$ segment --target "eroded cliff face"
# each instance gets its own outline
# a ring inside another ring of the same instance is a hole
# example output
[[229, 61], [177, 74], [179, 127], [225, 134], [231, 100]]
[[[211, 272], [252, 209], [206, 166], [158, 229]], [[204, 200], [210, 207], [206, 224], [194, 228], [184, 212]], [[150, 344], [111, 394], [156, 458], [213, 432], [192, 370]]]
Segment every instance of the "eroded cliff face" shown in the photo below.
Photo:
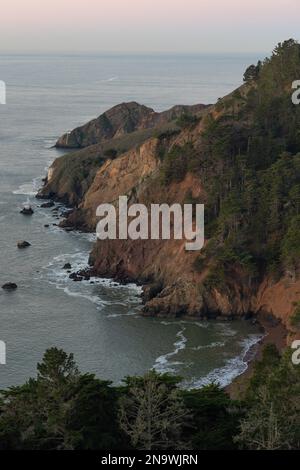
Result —
[[[263, 138], [259, 135], [256, 143], [258, 150], [254, 153], [253, 136], [255, 109], [253, 102], [259, 83], [247, 83], [213, 106], [188, 108], [176, 107], [164, 113], [155, 113], [151, 109], [134, 104], [114, 108], [108, 112], [105, 118], [98, 119], [71, 133], [72, 145], [86, 148], [58, 159], [49, 170], [48, 180], [38, 196], [56, 198], [72, 204], [75, 208], [61, 225], [94, 232], [97, 223], [96, 210], [99, 204], [111, 203], [118, 207], [118, 196], [127, 195], [130, 204], [141, 203], [149, 207], [154, 203], [204, 203], [207, 208], [208, 216], [205, 246], [201, 252], [185, 251], [185, 240], [111, 240], [97, 241], [90, 256], [91, 268], [96, 275], [118, 279], [122, 282], [135, 281], [144, 285], [144, 315], [159, 316], [189, 316], [203, 318], [268, 316], [283, 322], [290, 331], [289, 341], [299, 336], [299, 328], [290, 322], [300, 298], [300, 276], [290, 276], [282, 263], [275, 277], [267, 266], [266, 234], [261, 235], [262, 253], [254, 235], [249, 236], [243, 228], [252, 217], [255, 223], [257, 211], [257, 175], [265, 178], [269, 167], [275, 173], [272, 161], [261, 168], [262, 153], [259, 147]], [[189, 111], [190, 115], [179, 128], [163, 126]], [[281, 243], [282, 232], [276, 228], [270, 239]], [[105, 149], [119, 146], [118, 155], [111, 158]], [[277, 201], [269, 207], [287, 207], [288, 201]], [[69, 145], [64, 135], [59, 145]], [[264, 219], [258, 229], [264, 231]], [[258, 162], [251, 162], [258, 155]], [[278, 179], [283, 171], [280, 166]]]

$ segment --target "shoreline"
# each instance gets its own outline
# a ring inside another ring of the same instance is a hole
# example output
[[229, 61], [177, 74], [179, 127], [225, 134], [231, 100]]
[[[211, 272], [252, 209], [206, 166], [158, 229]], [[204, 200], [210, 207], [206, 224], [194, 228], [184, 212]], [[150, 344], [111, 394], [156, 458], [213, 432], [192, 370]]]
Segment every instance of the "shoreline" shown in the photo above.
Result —
[[245, 390], [250, 379], [253, 373], [255, 362], [260, 360], [265, 346], [269, 344], [274, 344], [281, 353], [287, 346], [287, 341], [288, 331], [284, 325], [273, 318], [262, 315], [258, 315], [257, 319], [258, 323], [263, 330], [264, 334], [261, 340], [256, 343], [248, 352], [245, 358], [247, 365], [247, 370], [233, 380], [225, 389], [230, 396], [231, 399], [239, 399]]
[[[244, 372], [234, 378], [231, 383], [224, 387], [225, 391], [229, 394], [232, 399], [237, 398], [243, 393], [252, 374], [255, 362], [261, 359], [264, 347], [268, 344], [275, 344], [278, 350], [281, 351], [287, 346], [287, 341], [288, 331], [282, 323], [274, 317], [270, 315], [259, 314], [254, 318], [261, 329], [263, 335], [261, 339], [249, 348], [244, 358], [245, 363], [247, 366]], [[61, 205], [63, 209], [74, 210], [74, 208], [61, 199], [54, 196], [49, 197], [40, 197], [38, 191], [35, 195], [35, 199], [40, 200], [46, 199]], [[71, 227], [67, 228], [64, 224], [66, 220], [65, 214], [62, 214], [61, 219], [58, 225], [62, 230], [76, 232], [83, 234], [86, 233], [81, 228]], [[133, 279], [127, 279], [115, 278], [111, 280], [121, 285], [134, 283], [138, 286], [142, 286], [146, 285], [141, 280]], [[101, 278], [89, 263], [83, 271], [75, 272], [73, 274], [85, 275], [87, 274], [92, 277], [96, 277]], [[190, 320], [199, 320], [199, 317], [189, 317]], [[229, 321], [225, 318], [219, 318], [220, 321]], [[235, 317], [233, 319], [242, 320], [242, 317]], [[143, 303], [143, 294], [140, 295]]]

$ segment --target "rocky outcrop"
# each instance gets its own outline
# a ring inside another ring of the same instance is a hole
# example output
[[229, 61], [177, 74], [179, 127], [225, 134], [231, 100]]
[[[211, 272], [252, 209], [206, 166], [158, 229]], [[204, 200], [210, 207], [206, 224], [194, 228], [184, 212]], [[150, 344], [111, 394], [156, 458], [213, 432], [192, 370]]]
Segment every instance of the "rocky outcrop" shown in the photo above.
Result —
[[66, 263], [63, 267], [62, 269], [67, 270], [71, 270], [72, 268], [71, 264], [70, 263]]
[[162, 113], [157, 113], [152, 109], [134, 102], [120, 104], [114, 107], [102, 114], [97, 118], [78, 128], [61, 136], [56, 143], [56, 147], [63, 148], [81, 148], [105, 142], [124, 135], [132, 133], [135, 131], [157, 127], [161, 127], [165, 124], [175, 120], [183, 114], [188, 113], [192, 115], [196, 115], [206, 107], [205, 105], [183, 106], [176, 106]]
[[23, 208], [20, 212], [20, 213], [24, 215], [29, 216], [33, 215], [34, 213], [33, 209], [29, 206], [27, 208], [27, 206]]

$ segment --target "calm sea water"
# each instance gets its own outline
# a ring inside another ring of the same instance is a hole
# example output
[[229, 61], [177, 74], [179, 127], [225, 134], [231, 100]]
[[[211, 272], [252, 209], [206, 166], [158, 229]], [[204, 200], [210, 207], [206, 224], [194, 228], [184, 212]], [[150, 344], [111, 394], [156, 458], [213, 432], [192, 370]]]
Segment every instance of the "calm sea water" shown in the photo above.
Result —
[[[51, 147], [60, 134], [98, 115], [110, 107], [121, 102], [134, 100], [160, 111], [177, 104], [212, 103], [239, 85], [245, 67], [259, 58], [248, 56], [111, 56], [0, 56], [0, 79], [7, 83], [7, 105], [0, 105], [0, 284], [10, 281], [17, 282], [19, 289], [8, 294], [0, 289], [0, 339], [7, 344], [7, 365], [0, 365], [0, 388], [21, 383], [35, 374], [36, 366], [47, 347], [56, 346], [73, 353], [82, 371], [95, 372], [99, 377], [119, 382], [125, 375], [141, 374], [150, 368], [181, 374], [188, 385], [199, 386], [211, 380], [218, 380], [224, 386], [245, 369], [244, 355], [259, 336], [257, 330], [245, 322], [223, 323], [210, 323], [190, 321], [146, 319], [139, 316], [140, 303], [139, 290], [136, 286], [120, 286], [108, 280], [98, 280], [93, 284], [88, 282], [76, 283], [70, 280], [61, 267], [69, 261], [75, 269], [85, 265], [92, 245], [92, 236], [74, 233], [66, 233], [53, 225], [57, 220], [52, 211], [39, 208], [34, 195], [49, 164], [61, 153]], [[26, 200], [36, 207], [34, 216], [28, 219], [18, 213]], [[33, 245], [28, 250], [17, 250], [16, 241], [26, 239]], [[43, 227], [46, 223], [51, 225], [49, 229]]]

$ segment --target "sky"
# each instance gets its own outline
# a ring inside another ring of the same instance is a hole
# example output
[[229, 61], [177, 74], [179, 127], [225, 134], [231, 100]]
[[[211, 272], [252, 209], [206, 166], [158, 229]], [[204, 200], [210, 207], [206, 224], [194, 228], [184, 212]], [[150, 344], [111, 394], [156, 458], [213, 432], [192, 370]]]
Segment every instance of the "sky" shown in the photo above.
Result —
[[7, 52], [23, 53], [30, 52], [52, 53], [111, 52], [143, 53], [152, 52], [208, 53], [229, 52], [243, 53], [248, 52], [270, 52], [278, 42], [292, 37], [299, 40], [299, 0], [118, 0], [6, 0], [1, 2], [0, 53]]

